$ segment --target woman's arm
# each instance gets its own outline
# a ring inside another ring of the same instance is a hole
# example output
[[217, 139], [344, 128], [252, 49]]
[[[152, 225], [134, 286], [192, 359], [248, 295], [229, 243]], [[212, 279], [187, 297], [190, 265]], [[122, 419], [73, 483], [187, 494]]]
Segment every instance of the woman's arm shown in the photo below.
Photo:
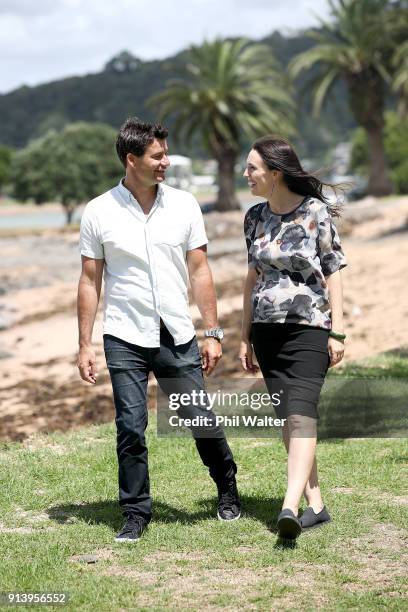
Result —
[[[331, 310], [332, 330], [339, 333], [344, 333], [343, 312], [343, 297], [341, 271], [338, 270], [326, 278], [327, 285], [328, 287]], [[328, 347], [331, 361], [330, 367], [335, 365], [341, 361], [344, 355], [344, 344], [334, 338], [329, 337]]]
[[257, 273], [255, 269], [251, 267], [248, 271], [244, 286], [243, 307], [242, 327], [241, 336], [241, 342], [239, 356], [242, 366], [245, 371], [249, 371], [253, 373], [257, 372], [259, 368], [253, 364], [252, 357], [253, 352], [250, 337], [252, 318], [252, 292], [257, 280]]
[[339, 333], [343, 333], [344, 328], [343, 319], [343, 297], [342, 284], [341, 271], [338, 270], [326, 278], [326, 282], [328, 287], [331, 310], [332, 330]]
[[252, 291], [256, 283], [258, 274], [254, 268], [248, 268], [248, 272], [246, 278], [244, 286], [243, 305], [243, 314], [242, 323], [241, 340], [249, 340], [250, 333], [251, 329], [252, 315]]

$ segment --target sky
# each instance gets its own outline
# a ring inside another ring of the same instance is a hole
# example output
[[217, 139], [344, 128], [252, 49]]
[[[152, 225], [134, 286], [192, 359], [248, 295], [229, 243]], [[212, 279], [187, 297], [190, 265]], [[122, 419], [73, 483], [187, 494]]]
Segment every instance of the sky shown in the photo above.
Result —
[[23, 85], [34, 85], [70, 76], [98, 72], [102, 70], [105, 63], [124, 48], [143, 60], [161, 59], [171, 56], [191, 44], [200, 44], [205, 38], [212, 39], [218, 36], [246, 36], [257, 40], [277, 30], [285, 35], [318, 24], [318, 17], [327, 19], [329, 10], [327, 0], [0, 0], [0, 93], [5, 93]]

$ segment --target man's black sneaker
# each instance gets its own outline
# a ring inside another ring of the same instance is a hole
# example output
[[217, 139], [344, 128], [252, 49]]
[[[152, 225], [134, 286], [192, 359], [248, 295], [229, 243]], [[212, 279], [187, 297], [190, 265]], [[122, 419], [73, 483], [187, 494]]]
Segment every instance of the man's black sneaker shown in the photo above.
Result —
[[239, 519], [241, 514], [240, 509], [240, 502], [235, 478], [223, 484], [217, 484], [218, 492], [218, 508], [217, 515], [219, 520], [226, 521], [231, 521]]
[[303, 513], [300, 519], [302, 529], [308, 529], [313, 528], [320, 527], [332, 520], [325, 506], [323, 508], [319, 513], [315, 513], [312, 507], [308, 506]]
[[115, 540], [117, 542], [135, 542], [139, 540], [148, 523], [146, 519], [140, 515], [129, 513], [127, 517], [126, 521], [121, 531], [116, 535]]
[[283, 539], [287, 539], [292, 540], [296, 539], [300, 534], [302, 530], [301, 524], [298, 518], [294, 515], [293, 511], [285, 507], [280, 513], [277, 521], [278, 533], [279, 537]]

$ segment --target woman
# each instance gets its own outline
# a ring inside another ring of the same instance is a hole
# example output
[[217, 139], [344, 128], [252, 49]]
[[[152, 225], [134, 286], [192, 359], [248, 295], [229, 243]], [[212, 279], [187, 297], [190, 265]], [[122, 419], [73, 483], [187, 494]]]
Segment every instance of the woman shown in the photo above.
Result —
[[[317, 435], [317, 402], [328, 368], [340, 362], [344, 353], [341, 269], [347, 265], [332, 216], [338, 215], [338, 207], [330, 206], [322, 192], [325, 185], [316, 177], [304, 171], [291, 145], [282, 138], [267, 136], [257, 140], [249, 153], [245, 173], [252, 195], [261, 196], [266, 200], [250, 208], [245, 217], [244, 229], [248, 250], [248, 271], [244, 292], [242, 339], [239, 357], [244, 370], [254, 373], [259, 369], [254, 365], [252, 345], [270, 394], [278, 392], [281, 400], [276, 410], [278, 417], [286, 419], [283, 429], [283, 438], [288, 454], [288, 483], [282, 509], [278, 518], [278, 533], [281, 538], [295, 539], [305, 529], [321, 525], [330, 521], [330, 516], [323, 503], [319, 486], [315, 454]], [[299, 521], [298, 508], [303, 492], [308, 504]]]

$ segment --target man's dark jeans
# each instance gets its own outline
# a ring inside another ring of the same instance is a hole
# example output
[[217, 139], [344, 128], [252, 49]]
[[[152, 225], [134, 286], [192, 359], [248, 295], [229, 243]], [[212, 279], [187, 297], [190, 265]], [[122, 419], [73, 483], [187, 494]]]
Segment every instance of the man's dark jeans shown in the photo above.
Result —
[[[179, 380], [182, 392], [205, 389], [198, 346], [195, 337], [186, 344], [175, 346], [171, 335], [166, 328], [161, 328], [160, 348], [146, 348], [135, 345], [110, 335], [104, 334], [104, 345], [106, 360], [112, 383], [116, 415], [117, 439], [117, 450], [119, 469], [119, 502], [125, 512], [131, 511], [141, 515], [150, 521], [151, 515], [151, 503], [148, 466], [148, 452], [145, 439], [145, 430], [148, 422], [146, 392], [149, 372], [153, 371], [164, 393], [176, 392]], [[216, 483], [222, 483], [233, 478], [237, 470], [233, 457], [222, 430], [214, 425], [211, 431], [211, 437], [195, 437], [196, 446], [203, 462], [209, 469], [210, 475]], [[196, 416], [197, 408], [184, 407], [182, 417]], [[214, 418], [212, 411], [205, 411], [206, 416]], [[174, 383], [168, 389], [169, 379], [174, 379]]]

